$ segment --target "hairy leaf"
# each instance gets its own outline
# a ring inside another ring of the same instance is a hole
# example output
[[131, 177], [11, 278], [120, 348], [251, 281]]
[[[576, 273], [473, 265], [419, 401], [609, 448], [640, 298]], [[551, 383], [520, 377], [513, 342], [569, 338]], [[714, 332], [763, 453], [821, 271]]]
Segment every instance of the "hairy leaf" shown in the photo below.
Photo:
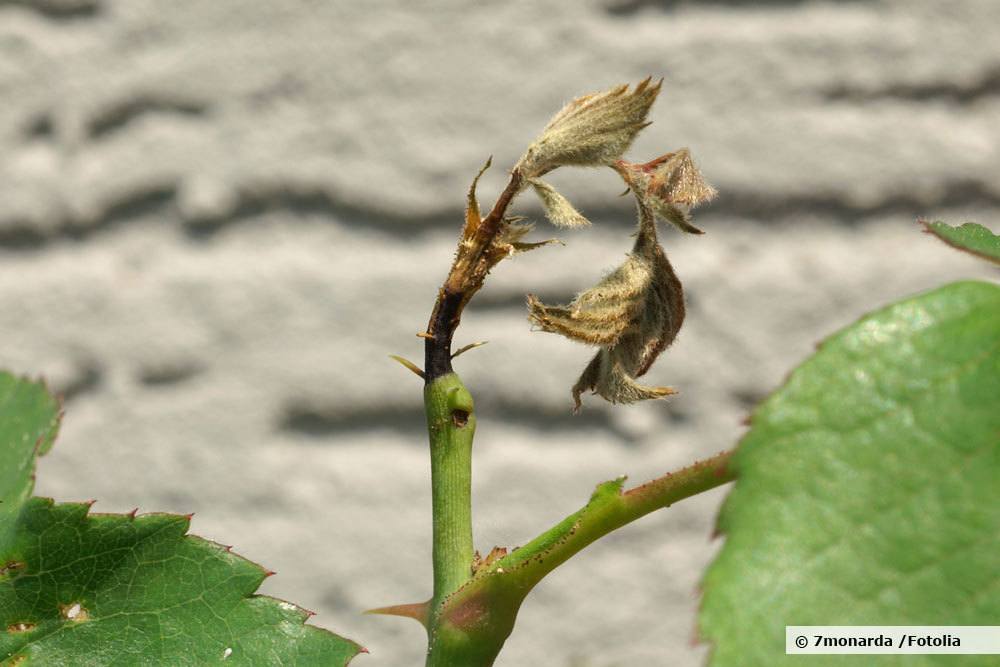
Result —
[[994, 263], [1000, 264], [1000, 237], [995, 234], [985, 227], [975, 223], [967, 223], [954, 227], [941, 222], [933, 222], [921, 221], [927, 231], [953, 247], [978, 256]]
[[576, 409], [581, 405], [580, 394], [591, 389], [611, 403], [628, 403], [667, 396], [675, 392], [670, 387], [652, 387], [639, 384], [635, 379], [646, 372], [661, 352], [673, 341], [683, 322], [685, 312], [681, 285], [657, 240], [653, 215], [639, 203], [640, 223], [635, 244], [626, 261], [592, 288], [580, 294], [572, 303], [562, 306], [547, 306], [529, 294], [529, 319], [543, 330], [560, 334], [574, 340], [602, 347], [586, 368], [572, 390]]
[[718, 193], [704, 179], [694, 163], [688, 150], [684, 148], [664, 155], [645, 164], [634, 164], [619, 160], [613, 165], [640, 201], [658, 217], [673, 224], [683, 231], [695, 234], [704, 233], [690, 222], [690, 211], [694, 206], [711, 200]]
[[622, 85], [604, 92], [591, 94], [574, 99], [550, 120], [539, 138], [534, 141], [515, 167], [527, 178], [540, 176], [557, 167], [569, 165], [584, 166], [601, 166], [610, 164], [621, 157], [631, 144], [638, 132], [647, 125], [646, 117], [660, 90], [662, 81], [654, 84], [647, 77], [630, 92], [627, 85]]
[[58, 425], [58, 405], [41, 386], [0, 372], [0, 500], [0, 629], [0, 660], [7, 664], [86, 666], [140, 664], [201, 665], [227, 662], [235, 665], [346, 664], [363, 648], [324, 630], [304, 624], [310, 613], [289, 603], [253, 594], [269, 572], [218, 544], [186, 534], [191, 517], [165, 514], [127, 515], [89, 514], [90, 503], [54, 504], [51, 500], [30, 497], [35, 456], [50, 446]]
[[554, 225], [562, 227], [581, 227], [591, 224], [588, 220], [574, 208], [570, 202], [552, 186], [538, 178], [527, 179], [541, 200], [545, 209], [547, 217]]
[[[727, 542], [705, 576], [701, 633], [714, 644], [710, 665], [748, 667], [784, 664], [813, 667], [846, 664], [841, 656], [784, 656], [785, 625], [991, 625], [1000, 617], [1000, 409], [1000, 287], [982, 282], [960, 282], [890, 306], [835, 334], [753, 413], [752, 425], [733, 458], [737, 481], [720, 514], [718, 527]], [[952, 664], [947, 655], [869, 656], [849, 664], [906, 666]], [[992, 656], [963, 656], [962, 665], [996, 664]]]

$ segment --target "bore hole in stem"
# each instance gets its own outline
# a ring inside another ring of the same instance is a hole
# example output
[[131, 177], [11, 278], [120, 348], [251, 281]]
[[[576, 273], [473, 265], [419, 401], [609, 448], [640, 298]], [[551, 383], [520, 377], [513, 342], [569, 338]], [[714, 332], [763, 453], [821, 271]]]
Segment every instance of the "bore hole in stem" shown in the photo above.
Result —
[[470, 413], [467, 411], [459, 409], [452, 410], [451, 417], [453, 422], [456, 427], [461, 428], [467, 425]]

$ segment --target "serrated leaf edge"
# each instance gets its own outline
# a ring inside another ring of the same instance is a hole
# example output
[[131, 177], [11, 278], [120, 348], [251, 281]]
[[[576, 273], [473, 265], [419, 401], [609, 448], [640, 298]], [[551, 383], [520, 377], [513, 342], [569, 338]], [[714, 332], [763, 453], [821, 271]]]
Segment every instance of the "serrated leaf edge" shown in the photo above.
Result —
[[[302, 606], [274, 596], [258, 594], [256, 591], [264, 580], [276, 573], [235, 551], [232, 547], [189, 532], [193, 514], [181, 514], [169, 512], [150, 512], [138, 513], [137, 509], [129, 513], [99, 512], [91, 512], [90, 508], [95, 504], [96, 500], [56, 502], [53, 498], [45, 496], [32, 496], [30, 500], [40, 500], [51, 508], [74, 506], [85, 508], [85, 514], [80, 518], [83, 522], [99, 518], [121, 518], [131, 522], [154, 517], [181, 520], [184, 524], [184, 531], [179, 539], [197, 542], [243, 561], [260, 570], [262, 577], [253, 592], [243, 596], [243, 601], [256, 599], [279, 605], [285, 610], [293, 612], [304, 626], [330, 636], [355, 647], [355, 653], [348, 658], [345, 666], [351, 662], [359, 653], [369, 653], [368, 649], [354, 641], [333, 632], [325, 628], [307, 623], [308, 619], [317, 614]], [[66, 627], [65, 623], [38, 637], [44, 638]], [[4, 660], [16, 659], [17, 655], [3, 657]]]

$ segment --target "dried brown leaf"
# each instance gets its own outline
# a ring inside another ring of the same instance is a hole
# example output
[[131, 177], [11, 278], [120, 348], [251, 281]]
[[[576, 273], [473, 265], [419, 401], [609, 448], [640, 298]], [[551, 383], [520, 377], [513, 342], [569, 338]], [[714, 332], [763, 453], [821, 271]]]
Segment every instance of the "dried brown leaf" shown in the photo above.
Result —
[[718, 193], [705, 180], [692, 159], [689, 150], [685, 148], [665, 155], [643, 164], [634, 164], [619, 160], [613, 165], [641, 202], [658, 217], [673, 224], [685, 232], [699, 234], [704, 233], [690, 222], [689, 212], [694, 206], [711, 200]]
[[543, 330], [560, 334], [571, 339], [601, 347], [572, 389], [576, 408], [580, 408], [580, 394], [590, 389], [612, 403], [628, 403], [670, 395], [675, 391], [668, 387], [652, 387], [639, 384], [635, 379], [645, 373], [663, 350], [673, 341], [683, 322], [685, 314], [682, 287], [658, 242], [652, 213], [640, 203], [640, 225], [635, 244], [626, 261], [592, 288], [582, 293], [569, 305], [548, 307], [529, 295], [529, 319]]
[[630, 254], [623, 264], [603, 278], [597, 285], [580, 294], [570, 304], [561, 306], [547, 306], [532, 295], [528, 295], [529, 319], [543, 330], [560, 334], [571, 339], [593, 345], [614, 345], [629, 327], [633, 325], [639, 310], [643, 305], [643, 296], [652, 278], [652, 267], [646, 258]]
[[478, 182], [485, 171], [491, 166], [492, 160], [492, 155], [484, 164], [474, 178], [467, 194], [467, 202], [465, 214], [465, 223], [462, 235], [462, 240], [467, 241], [473, 237], [482, 222], [482, 218], [477, 199], [476, 192]]
[[613, 404], [628, 404], [644, 400], [663, 398], [677, 392], [673, 388], [649, 386], [638, 384], [622, 362], [616, 358], [613, 350], [604, 347], [590, 362], [572, 389], [575, 412], [582, 408], [581, 394], [590, 389]]

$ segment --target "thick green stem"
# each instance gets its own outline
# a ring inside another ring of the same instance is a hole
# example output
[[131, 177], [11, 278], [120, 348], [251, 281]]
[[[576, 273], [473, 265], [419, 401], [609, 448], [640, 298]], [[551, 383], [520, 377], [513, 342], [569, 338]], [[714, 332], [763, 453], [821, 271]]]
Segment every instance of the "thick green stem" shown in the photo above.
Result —
[[473, 399], [455, 373], [448, 373], [426, 384], [424, 395], [430, 441], [432, 482], [433, 534], [432, 554], [434, 587], [431, 608], [432, 621], [441, 601], [456, 590], [470, 578], [473, 556], [473, 544], [471, 518], [471, 454], [475, 423]]

